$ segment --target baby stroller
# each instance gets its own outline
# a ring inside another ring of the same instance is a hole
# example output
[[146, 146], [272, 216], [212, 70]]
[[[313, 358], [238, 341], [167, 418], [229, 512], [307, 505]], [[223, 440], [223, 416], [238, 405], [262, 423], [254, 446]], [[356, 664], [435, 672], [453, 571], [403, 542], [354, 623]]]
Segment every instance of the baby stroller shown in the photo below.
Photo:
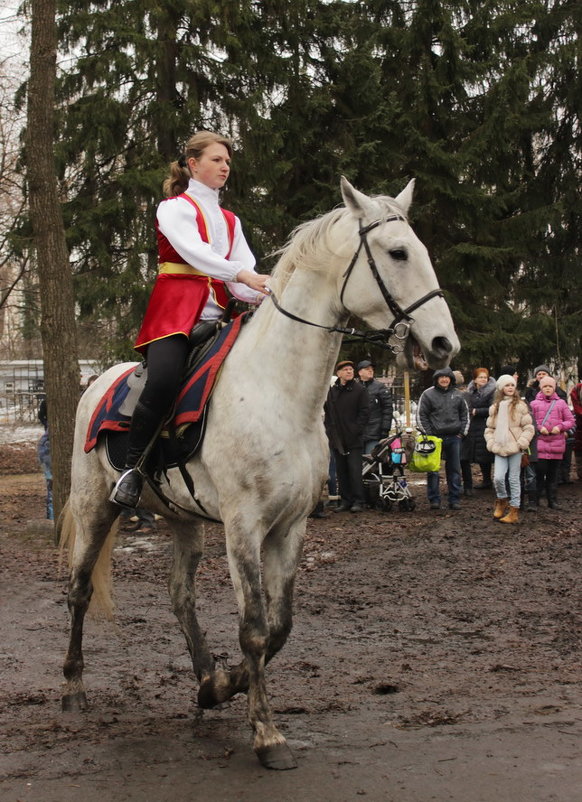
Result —
[[407, 481], [404, 475], [404, 466], [406, 462], [405, 450], [402, 444], [402, 435], [398, 433], [380, 441], [370, 455], [364, 454], [362, 472], [366, 503], [371, 507], [385, 511], [390, 510], [393, 505], [398, 505], [399, 510], [406, 511], [413, 511], [415, 507], [415, 502], [409, 489]]

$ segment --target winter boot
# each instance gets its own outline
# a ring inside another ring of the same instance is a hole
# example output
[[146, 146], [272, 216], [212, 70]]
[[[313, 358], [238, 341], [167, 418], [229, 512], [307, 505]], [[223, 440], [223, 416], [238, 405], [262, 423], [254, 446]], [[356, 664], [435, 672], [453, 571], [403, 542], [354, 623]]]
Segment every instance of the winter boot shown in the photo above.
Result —
[[532, 489], [529, 485], [526, 489], [527, 500], [526, 509], [527, 512], [537, 512], [538, 507], [539, 503], [537, 493], [534, 485]]
[[132, 417], [125, 468], [121, 476], [115, 485], [110, 496], [109, 500], [125, 508], [133, 509], [138, 506], [143, 486], [143, 474], [140, 469], [136, 467], [156, 434], [160, 422], [159, 415], [138, 401]]
[[519, 521], [519, 508], [511, 506], [509, 508], [509, 512], [502, 518], [500, 520], [501, 523], [517, 524]]
[[552, 486], [548, 488], [547, 498], [548, 508], [553, 509], [559, 509], [559, 506], [557, 498], [557, 490], [556, 486]]
[[495, 501], [495, 505], [493, 515], [494, 519], [501, 519], [505, 514], [508, 508], [508, 499], [506, 498], [501, 499], [497, 498]]

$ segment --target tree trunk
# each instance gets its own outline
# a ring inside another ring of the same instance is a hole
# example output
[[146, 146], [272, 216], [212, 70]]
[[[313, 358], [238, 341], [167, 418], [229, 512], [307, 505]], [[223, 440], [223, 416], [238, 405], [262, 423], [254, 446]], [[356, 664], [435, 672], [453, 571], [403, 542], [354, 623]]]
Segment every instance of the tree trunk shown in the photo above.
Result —
[[55, 520], [62, 509], [70, 490], [70, 469], [76, 408], [79, 396], [80, 379], [78, 362], [73, 285], [58, 189], [54, 155], [54, 105], [56, 70], [56, 0], [31, 0], [31, 39], [26, 152], [30, 212], [39, 278], [41, 306], [41, 329], [51, 451]]

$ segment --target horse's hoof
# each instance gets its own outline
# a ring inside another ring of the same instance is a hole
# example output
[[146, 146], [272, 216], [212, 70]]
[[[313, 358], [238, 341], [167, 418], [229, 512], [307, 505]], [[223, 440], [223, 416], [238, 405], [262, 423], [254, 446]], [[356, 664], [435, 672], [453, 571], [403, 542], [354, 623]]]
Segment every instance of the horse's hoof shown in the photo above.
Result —
[[288, 770], [297, 768], [297, 763], [290, 749], [286, 743], [277, 743], [271, 746], [263, 747], [255, 750], [258, 758], [262, 765], [266, 768], [274, 770]]
[[207, 709], [213, 708], [220, 704], [220, 700], [217, 699], [212, 679], [209, 678], [207, 681], [202, 682], [199, 688], [197, 696], [197, 701], [200, 708]]
[[72, 694], [67, 694], [62, 697], [62, 712], [82, 712], [86, 710], [88, 706], [87, 698], [85, 692], [79, 692]]

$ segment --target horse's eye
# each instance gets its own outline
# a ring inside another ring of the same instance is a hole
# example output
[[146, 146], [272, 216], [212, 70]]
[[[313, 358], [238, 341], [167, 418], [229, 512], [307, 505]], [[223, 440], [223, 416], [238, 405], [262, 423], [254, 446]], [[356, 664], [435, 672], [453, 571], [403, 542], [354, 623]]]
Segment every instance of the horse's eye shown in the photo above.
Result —
[[393, 249], [389, 250], [389, 254], [394, 260], [399, 261], [404, 261], [408, 259], [408, 252], [404, 249]]

